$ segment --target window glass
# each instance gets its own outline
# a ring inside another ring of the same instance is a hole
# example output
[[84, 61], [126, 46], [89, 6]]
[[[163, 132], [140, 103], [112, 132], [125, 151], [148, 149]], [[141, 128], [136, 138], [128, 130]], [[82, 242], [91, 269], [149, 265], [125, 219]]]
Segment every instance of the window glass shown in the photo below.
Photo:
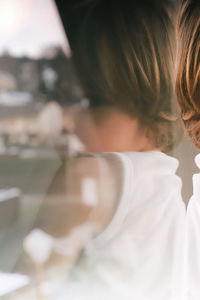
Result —
[[100, 296], [106, 299], [132, 299], [132, 294], [142, 300], [164, 299], [173, 294], [180, 274], [183, 244], [185, 207], [192, 193], [192, 175], [198, 171], [193, 161], [198, 151], [191, 143], [184, 132], [174, 90], [174, 83], [175, 29], [173, 25], [176, 8], [172, 11], [157, 1], [144, 1], [137, 5], [135, 1], [126, 5], [119, 1], [109, 4], [104, 1], [77, 1], [77, 5], [70, 2], [47, 0], [0, 0], [0, 7], [0, 65], [0, 295], [6, 299], [67, 299], [96, 299]]

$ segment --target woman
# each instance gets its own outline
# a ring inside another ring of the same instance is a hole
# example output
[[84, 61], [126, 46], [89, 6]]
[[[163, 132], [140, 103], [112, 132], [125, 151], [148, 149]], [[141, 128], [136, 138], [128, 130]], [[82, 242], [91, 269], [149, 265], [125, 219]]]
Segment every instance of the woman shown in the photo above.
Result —
[[[182, 118], [187, 131], [193, 143], [200, 149], [200, 2], [197, 0], [187, 0], [182, 2], [178, 23], [178, 49], [177, 56], [178, 62], [177, 66], [176, 87], [176, 91], [179, 104], [180, 105]], [[200, 288], [199, 284], [200, 278], [200, 250], [200, 240], [199, 236], [200, 226], [200, 175], [196, 173], [193, 177], [193, 195], [190, 200], [187, 211], [187, 215], [185, 253], [185, 285], [187, 292], [187, 299], [200, 299]], [[195, 159], [197, 165], [200, 169], [200, 157], [198, 154]]]
[[86, 197], [84, 187], [85, 179], [92, 179], [99, 198], [91, 206], [91, 218], [95, 226], [90, 228], [89, 241], [85, 242], [79, 247], [83, 249], [82, 254], [68, 281], [64, 283], [61, 299], [65, 299], [66, 295], [70, 299], [126, 299], [149, 300], [180, 299], [179, 279], [182, 239], [185, 209], [181, 198], [181, 181], [175, 174], [178, 164], [175, 159], [163, 153], [169, 151], [174, 145], [172, 130], [177, 124], [176, 117], [172, 107], [173, 91], [171, 67], [173, 63], [172, 51], [173, 39], [172, 5], [170, 1], [147, 0], [133, 1], [97, 1], [57, 1], [71, 47], [77, 73], [86, 96], [89, 100], [89, 108], [83, 111], [76, 120], [76, 133], [84, 143], [88, 152], [98, 154], [76, 160], [69, 169], [68, 194], [74, 195], [86, 204], [89, 198], [94, 200], [94, 195]]

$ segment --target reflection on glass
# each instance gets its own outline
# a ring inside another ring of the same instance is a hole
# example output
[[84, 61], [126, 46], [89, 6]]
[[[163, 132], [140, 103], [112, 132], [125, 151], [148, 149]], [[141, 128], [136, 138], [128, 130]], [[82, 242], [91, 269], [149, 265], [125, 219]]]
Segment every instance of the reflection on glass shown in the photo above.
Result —
[[[106, 299], [165, 299], [181, 298], [182, 292], [178, 287], [182, 281], [182, 254], [184, 227], [185, 208], [181, 198], [181, 180], [175, 174], [178, 164], [175, 159], [165, 154], [169, 152], [177, 142], [177, 130], [180, 137], [178, 114], [175, 108], [173, 93], [173, 53], [172, 49], [174, 34], [171, 18], [172, 13], [170, 3], [141, 1], [141, 3], [129, 3], [81, 2], [75, 5], [66, 5], [64, 10], [61, 2], [57, 1], [72, 51], [72, 57], [85, 95], [89, 102], [87, 108], [78, 111], [74, 114], [73, 125], [74, 131], [83, 143], [89, 154], [73, 160], [69, 163], [66, 172], [67, 196], [88, 209], [85, 213], [73, 220], [67, 217], [69, 232], [65, 241], [66, 245], [74, 245], [73, 256], [77, 253], [78, 259], [68, 273], [55, 297], [64, 300], [67, 294], [69, 299], [98, 299], [102, 296]], [[85, 187], [88, 183], [90, 193], [85, 193]], [[68, 121], [67, 111], [63, 117]]]
[[[12, 38], [9, 44], [5, 38], [6, 34], [0, 31], [3, 46], [0, 50], [0, 158], [1, 162], [0, 203], [0, 280], [11, 280], [10, 291], [0, 293], [8, 299], [82, 299], [128, 299], [147, 300], [181, 299], [183, 291], [180, 287], [183, 279], [183, 245], [185, 209], [181, 195], [181, 180], [176, 174], [178, 162], [171, 154], [181, 157], [187, 146], [180, 144], [183, 134], [173, 91], [175, 44], [173, 21], [176, 11], [170, 1], [145, 0], [128, 2], [116, 1], [55, 1], [58, 9], [52, 1], [16, 1], [2, 1], [2, 10], [15, 16], [7, 32]], [[60, 22], [59, 13], [71, 48], [65, 39]], [[27, 12], [27, 17], [20, 15], [21, 10]]]

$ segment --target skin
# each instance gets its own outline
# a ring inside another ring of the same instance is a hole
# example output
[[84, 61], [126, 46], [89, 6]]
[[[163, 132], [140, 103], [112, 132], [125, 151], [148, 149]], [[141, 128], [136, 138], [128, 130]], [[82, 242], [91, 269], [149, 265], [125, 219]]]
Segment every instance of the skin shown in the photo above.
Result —
[[69, 116], [71, 116], [71, 121], [73, 132], [78, 136], [85, 146], [86, 152], [96, 153], [105, 152], [138, 152], [156, 150], [150, 138], [148, 133], [148, 129], [144, 128], [141, 129], [137, 120], [132, 118], [128, 115], [116, 109], [100, 108], [95, 108], [97, 109], [90, 110], [71, 112], [65, 115], [65, 124], [69, 123]]

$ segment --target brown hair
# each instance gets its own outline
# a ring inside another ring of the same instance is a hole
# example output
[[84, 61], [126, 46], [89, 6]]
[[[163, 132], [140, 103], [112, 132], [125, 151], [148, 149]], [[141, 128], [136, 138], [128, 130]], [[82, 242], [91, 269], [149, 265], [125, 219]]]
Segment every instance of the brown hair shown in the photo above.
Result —
[[[72, 50], [73, 56], [78, 74], [86, 95], [89, 98], [91, 107], [107, 105], [116, 107], [139, 121], [142, 126], [150, 128], [153, 133], [155, 146], [167, 150], [171, 149], [173, 144], [172, 131], [174, 116], [172, 110], [173, 89], [171, 68], [173, 61], [172, 48], [174, 47], [172, 13], [172, 3], [168, 0], [142, 0], [122, 1], [91, 0], [89, 1], [76, 1], [68, 11], [68, 15], [61, 14]], [[62, 2], [58, 0], [57, 3]]]
[[182, 2], [181, 8], [179, 14], [177, 30], [178, 36], [177, 59], [178, 63], [177, 67], [176, 86], [176, 91], [178, 100], [181, 110], [182, 118], [189, 135], [196, 146], [200, 148], [200, 1], [196, 0], [187, 0]]

